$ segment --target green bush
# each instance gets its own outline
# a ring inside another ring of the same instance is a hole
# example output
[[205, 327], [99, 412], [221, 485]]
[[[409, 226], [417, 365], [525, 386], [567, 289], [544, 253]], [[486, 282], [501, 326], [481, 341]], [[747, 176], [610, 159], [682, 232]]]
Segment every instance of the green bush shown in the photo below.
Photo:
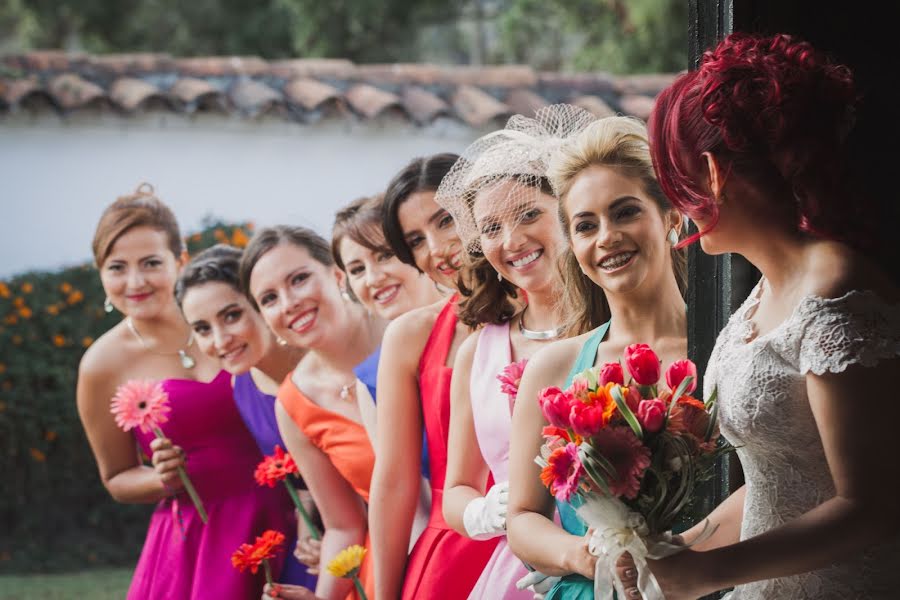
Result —
[[[75, 395], [78, 364], [85, 348], [122, 318], [119, 313], [106, 314], [103, 309], [104, 295], [96, 269], [90, 264], [52, 272], [29, 272], [0, 283], [0, 481], [0, 573], [50, 572], [105, 565], [134, 565], [140, 551], [152, 506], [119, 504], [112, 500], [100, 481], [96, 465], [77, 415]], [[191, 254], [220, 241], [245, 246], [253, 224], [231, 225], [206, 219], [203, 230], [185, 239]]]

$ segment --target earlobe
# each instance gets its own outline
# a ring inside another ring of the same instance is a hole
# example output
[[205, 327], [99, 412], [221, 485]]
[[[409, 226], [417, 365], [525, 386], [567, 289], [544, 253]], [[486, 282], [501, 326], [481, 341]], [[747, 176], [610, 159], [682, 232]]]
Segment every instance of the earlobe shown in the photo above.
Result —
[[713, 197], [717, 204], [722, 204], [724, 197], [723, 187], [724, 185], [724, 180], [718, 159], [710, 152], [705, 152], [701, 155], [706, 159], [707, 173], [707, 179]]

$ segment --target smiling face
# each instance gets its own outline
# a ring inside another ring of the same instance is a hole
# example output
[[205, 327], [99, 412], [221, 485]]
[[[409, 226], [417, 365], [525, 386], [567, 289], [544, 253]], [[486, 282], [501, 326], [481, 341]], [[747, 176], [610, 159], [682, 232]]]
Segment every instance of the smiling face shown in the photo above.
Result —
[[452, 216], [434, 200], [435, 191], [421, 191], [413, 194], [398, 208], [397, 215], [405, 240], [411, 251], [417, 267], [436, 282], [448, 288], [456, 288], [456, 275], [461, 265], [461, 257], [462, 247], [454, 225]]
[[680, 228], [680, 220], [674, 210], [663, 214], [656, 202], [644, 191], [638, 179], [625, 176], [615, 169], [594, 165], [586, 168], [576, 176], [565, 198], [563, 206], [569, 223], [568, 231], [573, 251], [583, 272], [609, 295], [630, 293], [648, 286], [656, 286], [666, 276], [670, 276], [672, 267], [667, 233], [670, 227]]
[[413, 267], [402, 262], [392, 253], [381, 250], [373, 250], [355, 241], [347, 235], [340, 240], [339, 249], [340, 256], [345, 268], [348, 284], [356, 296], [365, 307], [386, 320], [391, 320], [414, 308], [420, 307], [436, 300], [436, 292], [430, 279]]
[[258, 363], [269, 351], [274, 340], [262, 317], [252, 306], [245, 296], [229, 284], [222, 282], [210, 282], [190, 287], [185, 293], [182, 302], [182, 312], [194, 332], [194, 337], [199, 348], [205, 354], [220, 361], [223, 368], [233, 374], [245, 373]]
[[180, 257], [176, 258], [169, 247], [168, 235], [164, 232], [147, 226], [139, 226], [128, 230], [116, 240], [99, 270], [104, 291], [114, 306], [122, 313], [138, 320], [154, 318], [169, 308], [174, 301], [173, 293], [175, 282], [183, 262]]
[[556, 215], [557, 199], [536, 188], [531, 188], [510, 180], [505, 181], [479, 191], [475, 198], [472, 211], [479, 234], [480, 245], [486, 259], [499, 274], [516, 286], [528, 292], [536, 292], [554, 285], [556, 262], [560, 252], [565, 248], [565, 237]]
[[283, 339], [291, 346], [315, 349], [328, 337], [330, 329], [343, 317], [345, 310], [340, 292], [340, 283], [344, 275], [336, 266], [328, 266], [314, 259], [306, 248], [283, 241], [261, 256], [253, 267], [249, 280], [249, 291], [259, 307], [261, 315], [274, 334]]

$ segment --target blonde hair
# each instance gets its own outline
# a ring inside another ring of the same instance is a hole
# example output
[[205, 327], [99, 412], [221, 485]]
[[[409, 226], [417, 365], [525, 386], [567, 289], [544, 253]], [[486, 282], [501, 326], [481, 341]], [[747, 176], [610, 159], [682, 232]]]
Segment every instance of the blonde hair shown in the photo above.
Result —
[[[568, 238], [570, 225], [564, 208], [567, 195], [575, 179], [585, 168], [596, 165], [612, 168], [625, 176], [639, 180], [642, 188], [656, 203], [661, 211], [672, 211], [672, 205], [658, 183], [650, 155], [647, 131], [643, 122], [635, 118], [615, 116], [597, 120], [560, 147], [549, 165], [548, 177], [560, 199], [559, 217]], [[611, 317], [604, 291], [583, 273], [570, 246], [562, 255], [559, 266], [560, 275], [566, 283], [563, 287], [560, 312], [566, 319], [565, 327], [567, 336], [579, 335], [599, 326]], [[683, 250], [672, 249], [672, 266], [682, 296], [686, 289], [687, 271], [686, 256]]]

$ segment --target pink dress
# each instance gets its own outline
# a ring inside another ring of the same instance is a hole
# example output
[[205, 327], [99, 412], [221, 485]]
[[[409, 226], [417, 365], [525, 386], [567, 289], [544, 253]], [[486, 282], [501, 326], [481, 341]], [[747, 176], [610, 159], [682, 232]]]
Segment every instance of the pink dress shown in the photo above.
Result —
[[[475, 432], [482, 455], [491, 472], [494, 482], [504, 482], [509, 480], [508, 468], [512, 419], [509, 397], [502, 391], [497, 375], [512, 362], [509, 331], [509, 323], [501, 325], [487, 324], [480, 333], [474, 356], [470, 379], [470, 394]], [[517, 589], [514, 583], [528, 572], [524, 565], [509, 549], [506, 538], [502, 535], [497, 546], [470, 595], [470, 600], [533, 600], [533, 592]]]
[[436, 320], [420, 360], [419, 369], [419, 387], [430, 466], [430, 481], [432, 489], [432, 507], [428, 524], [416, 543], [408, 560], [402, 596], [403, 600], [463, 600], [467, 598], [497, 544], [497, 540], [475, 541], [460, 535], [450, 528], [442, 516], [442, 501], [446, 471], [450, 410], [450, 386], [452, 371], [445, 363], [454, 337], [456, 324], [455, 301], [451, 300], [445, 306]]
[[[234, 403], [230, 375], [222, 370], [213, 381], [207, 383], [183, 379], [170, 379], [162, 381], [172, 409], [161, 429], [173, 442], [184, 449], [187, 457], [186, 469], [203, 502], [209, 518], [204, 526], [186, 492], [161, 501], [152, 515], [145, 543], [128, 592], [128, 600], [186, 600], [190, 599], [243, 600], [260, 597], [265, 580], [261, 569], [257, 575], [239, 572], [231, 565], [230, 556], [243, 543], [250, 543], [267, 529], [275, 529], [289, 535], [293, 526], [293, 505], [283, 489], [257, 486], [253, 472], [262, 457], [254, 439], [247, 429]], [[149, 445], [155, 436], [135, 430], [140, 447], [147, 456], [152, 455]], [[271, 563], [277, 581], [285, 553]]]

